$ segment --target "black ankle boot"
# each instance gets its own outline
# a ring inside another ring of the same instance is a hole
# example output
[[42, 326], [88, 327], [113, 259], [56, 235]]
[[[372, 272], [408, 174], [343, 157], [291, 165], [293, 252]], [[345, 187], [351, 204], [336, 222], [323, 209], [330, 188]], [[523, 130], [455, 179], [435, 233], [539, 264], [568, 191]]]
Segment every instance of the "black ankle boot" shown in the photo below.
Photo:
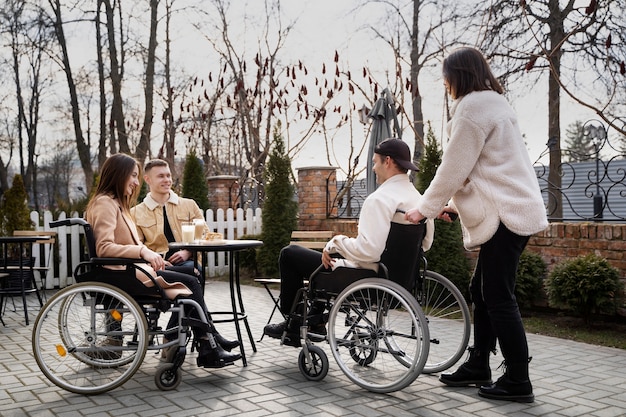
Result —
[[225, 350], [229, 352], [233, 349], [239, 347], [241, 343], [237, 340], [229, 340], [225, 339], [222, 335], [216, 332], [213, 335], [217, 344], [219, 345]]
[[504, 374], [493, 384], [481, 386], [478, 393], [481, 397], [498, 400], [505, 400], [526, 403], [530, 403], [534, 401], [534, 397], [531, 383], [528, 374], [528, 364], [532, 358], [529, 358], [528, 361], [518, 362], [505, 362], [506, 369]]
[[459, 367], [453, 374], [441, 374], [440, 381], [449, 386], [457, 387], [461, 387], [473, 385], [477, 386], [488, 385], [492, 383], [490, 366], [489, 365], [489, 351], [484, 351], [478, 350], [473, 347], [468, 347], [469, 356], [466, 362]]
[[213, 368], [220, 368], [233, 363], [241, 358], [241, 354], [231, 354], [225, 351], [220, 345], [216, 343], [212, 334], [208, 334], [208, 339], [201, 339], [199, 343], [197, 363], [198, 367]]

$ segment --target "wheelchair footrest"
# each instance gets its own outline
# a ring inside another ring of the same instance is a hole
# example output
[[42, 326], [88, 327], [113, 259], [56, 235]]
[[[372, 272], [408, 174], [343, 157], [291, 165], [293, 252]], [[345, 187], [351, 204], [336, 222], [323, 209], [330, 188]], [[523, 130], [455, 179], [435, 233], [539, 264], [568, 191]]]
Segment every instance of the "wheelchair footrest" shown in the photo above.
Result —
[[208, 324], [198, 319], [187, 317], [186, 317], [182, 319], [182, 324], [185, 326], [200, 328], [201, 328], [206, 331], [209, 332], [211, 329]]

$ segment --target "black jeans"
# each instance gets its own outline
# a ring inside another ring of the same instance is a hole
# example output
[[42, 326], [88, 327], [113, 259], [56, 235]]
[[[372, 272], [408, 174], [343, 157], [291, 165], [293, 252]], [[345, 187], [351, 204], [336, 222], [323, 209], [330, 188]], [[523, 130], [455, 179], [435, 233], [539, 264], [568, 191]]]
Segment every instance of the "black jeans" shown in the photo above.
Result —
[[[157, 271], [157, 275], [161, 276], [167, 283], [174, 283], [178, 282], [182, 283], [192, 291], [192, 294], [187, 297], [197, 302], [204, 311], [202, 312], [209, 321], [209, 325], [211, 330], [215, 329], [209, 318], [208, 310], [204, 300], [201, 286], [197, 276], [168, 270], [163, 270], [161, 271]], [[196, 309], [189, 306], [185, 306], [185, 314], [190, 317], [200, 319], [200, 313]], [[178, 325], [178, 313], [172, 313], [167, 326], [168, 330]], [[207, 332], [202, 328], [198, 327], [194, 327], [193, 330], [196, 338], [200, 338], [206, 336]], [[166, 337], [170, 340], [177, 337], [177, 335], [173, 333], [166, 333]]]
[[281, 281], [280, 308], [282, 313], [286, 315], [290, 313], [298, 291], [304, 286], [304, 280], [308, 279], [313, 272], [321, 265], [322, 257], [322, 252], [296, 245], [289, 245], [281, 250], [279, 258], [279, 270]]
[[527, 362], [528, 358], [528, 348], [526, 336], [517, 302], [514, 294], [516, 275], [520, 256], [530, 237], [517, 235], [500, 223], [498, 230], [492, 238], [481, 246], [477, 264], [470, 286], [470, 290], [474, 307], [474, 344], [476, 349], [484, 351], [495, 350], [496, 338], [499, 342], [501, 351], [506, 361], [510, 363]]

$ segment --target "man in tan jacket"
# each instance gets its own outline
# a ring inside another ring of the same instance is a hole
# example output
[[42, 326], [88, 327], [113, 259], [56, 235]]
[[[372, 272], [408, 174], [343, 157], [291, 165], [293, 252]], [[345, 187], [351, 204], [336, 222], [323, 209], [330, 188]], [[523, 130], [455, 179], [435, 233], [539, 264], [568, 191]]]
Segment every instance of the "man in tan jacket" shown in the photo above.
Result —
[[[144, 170], [144, 179], [149, 186], [150, 191], [141, 203], [131, 209], [131, 215], [137, 226], [140, 239], [148, 248], [163, 255], [166, 261], [182, 269], [190, 268], [190, 273], [196, 265], [191, 252], [187, 250], [171, 251], [168, 246], [169, 242], [182, 242], [182, 223], [196, 219], [204, 219], [203, 213], [194, 200], [180, 197], [171, 190], [172, 183], [171, 172], [167, 162], [159, 159], [155, 159], [146, 163]], [[205, 232], [209, 230], [205, 223]]]

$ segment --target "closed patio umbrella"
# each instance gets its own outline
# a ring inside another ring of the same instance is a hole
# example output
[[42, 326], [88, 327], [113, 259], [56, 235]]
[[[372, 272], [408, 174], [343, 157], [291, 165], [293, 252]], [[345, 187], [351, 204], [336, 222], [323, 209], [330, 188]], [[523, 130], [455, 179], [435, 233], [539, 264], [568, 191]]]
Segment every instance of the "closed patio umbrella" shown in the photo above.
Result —
[[[367, 117], [373, 119], [368, 149], [367, 170], [366, 174], [367, 194], [371, 194], [377, 187], [375, 175], [373, 171], [372, 159], [374, 154], [374, 150], [377, 144], [386, 139], [392, 137], [400, 138], [398, 121], [394, 103], [394, 98], [391, 92], [386, 87], [382, 93], [381, 97], [376, 102]], [[393, 133], [391, 125], [393, 120]]]

